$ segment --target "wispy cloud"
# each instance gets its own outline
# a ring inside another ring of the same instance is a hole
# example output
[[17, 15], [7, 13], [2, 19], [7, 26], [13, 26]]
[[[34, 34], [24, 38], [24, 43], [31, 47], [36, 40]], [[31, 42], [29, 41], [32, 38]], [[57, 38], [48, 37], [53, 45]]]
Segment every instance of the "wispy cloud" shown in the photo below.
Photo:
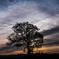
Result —
[[[1, 26], [0, 29], [1, 31], [0, 32], [1, 34], [0, 35], [4, 36], [6, 38], [7, 35], [12, 32], [12, 27], [17, 22], [29, 21], [30, 23], [33, 23], [34, 25], [37, 25], [39, 29], [40, 28], [41, 29], [40, 31], [48, 30], [57, 26], [59, 26], [59, 22], [58, 21], [59, 20], [59, 14], [56, 14], [54, 16], [50, 16], [51, 15], [45, 12], [44, 12], [44, 8], [43, 7], [42, 8], [38, 4], [35, 4], [33, 3], [33, 4], [28, 4], [28, 5], [26, 4], [25, 5], [18, 6], [18, 4], [15, 5], [16, 7], [15, 9], [12, 9], [12, 7], [14, 8], [14, 5], [12, 6], [11, 4], [10, 6], [8, 7], [8, 9], [11, 9], [12, 11], [10, 11], [9, 10], [5, 12], [5, 13], [7, 13], [5, 16], [3, 16], [3, 18], [2, 17], [0, 23]], [[48, 11], [51, 12], [51, 10]], [[43, 10], [42, 12], [41, 10]], [[54, 13], [53, 11], [52, 13]], [[4, 13], [4, 12], [1, 12]], [[40, 9], [42, 9], [40, 10]], [[40, 7], [40, 8], [39, 7]], [[47, 10], [47, 9], [46, 10]], [[1, 29], [2, 29], [2, 30]], [[5, 34], [5, 35], [4, 35]]]

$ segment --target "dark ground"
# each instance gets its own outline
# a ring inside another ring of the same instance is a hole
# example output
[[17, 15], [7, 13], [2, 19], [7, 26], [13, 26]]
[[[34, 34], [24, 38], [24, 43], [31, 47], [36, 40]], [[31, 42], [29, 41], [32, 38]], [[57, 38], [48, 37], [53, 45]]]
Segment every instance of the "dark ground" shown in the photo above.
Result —
[[30, 58], [35, 59], [33, 58], [38, 59], [47, 59], [45, 58], [49, 59], [47, 58], [53, 58], [51, 59], [55, 58], [59, 59], [59, 54], [41, 54], [37, 53], [39, 54], [26, 55], [24, 54], [14, 55], [4, 56], [0, 56], [0, 59], [27, 59], [25, 58], [29, 59]]

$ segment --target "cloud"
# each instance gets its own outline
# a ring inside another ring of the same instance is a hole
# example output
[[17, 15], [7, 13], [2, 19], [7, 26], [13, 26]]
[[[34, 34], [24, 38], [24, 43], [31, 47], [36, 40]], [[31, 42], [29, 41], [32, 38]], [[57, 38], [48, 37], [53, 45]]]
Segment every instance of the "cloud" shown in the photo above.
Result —
[[[23, 47], [20, 48], [20, 47], [17, 49], [18, 48], [13, 45], [12, 46], [8, 46], [5, 44], [3, 44], [0, 49], [0, 55], [9, 55], [7, 54], [11, 55], [9, 54], [15, 54], [16, 51], [16, 54], [22, 53], [21, 52], [23, 53], [22, 49], [23, 51]], [[18, 50], [18, 53], [17, 52]]]
[[[45, 18], [45, 16], [41, 12], [39, 12], [39, 10], [38, 10], [38, 6], [35, 5], [25, 5], [25, 6], [18, 8], [9, 13], [8, 15], [9, 15], [1, 19], [2, 21], [0, 21], [0, 25], [2, 26], [0, 28], [1, 31], [0, 32], [1, 32], [1, 34], [3, 35], [4, 33], [7, 34], [7, 32], [10, 33], [12, 31], [12, 27], [17, 22], [29, 21], [31, 23], [31, 22], [33, 23], [36, 22], [43, 17]], [[41, 18], [39, 16], [41, 16]], [[40, 14], [39, 13], [40, 13]], [[1, 30], [2, 29], [2, 30]], [[7, 29], [7, 30], [6, 30]]]
[[[52, 33], [49, 35], [44, 36], [44, 40], [43, 38], [44, 41], [43, 46], [59, 46], [59, 32], [56, 32]], [[46, 33], [47, 33], [47, 32], [46, 31]]]
[[59, 26], [56, 27], [49, 30], [44, 30], [46, 31], [41, 32], [44, 36], [54, 34], [59, 32]]
[[57, 14], [51, 17], [45, 18], [46, 19], [43, 18], [40, 22], [40, 20], [34, 24], [37, 25], [38, 27], [38, 28], [42, 29], [40, 31], [48, 30], [55, 27], [59, 26], [59, 14]]
[[[44, 10], [43, 6], [41, 9], [41, 6], [39, 11], [39, 5], [32, 3], [34, 4], [28, 4], [27, 6], [27, 4], [19, 6], [18, 5], [17, 3], [15, 9], [10, 9], [13, 11], [8, 11], [4, 13], [8, 13], [2, 18], [1, 17], [0, 25], [1, 25], [0, 29], [0, 33], [1, 37], [5, 37], [2, 39], [6, 38], [6, 36], [12, 32], [14, 31], [12, 31], [12, 27], [15, 23], [16, 25], [16, 22], [21, 22], [28, 21], [33, 24], [38, 26], [38, 28], [42, 29], [40, 31], [48, 30], [55, 27], [59, 25], [59, 21], [58, 23], [59, 19], [59, 14], [57, 14], [53, 16], [51, 16], [45, 12], [45, 14], [43, 11], [40, 11]], [[9, 6], [9, 10], [11, 6], [12, 7], [15, 8], [11, 5]], [[17, 6], [18, 6], [18, 7], [17, 8]], [[2, 13], [3, 13], [3, 12], [2, 11]], [[52, 11], [52, 13], [53, 13], [53, 12]]]
[[[13, 32], [12, 27], [12, 26], [16, 24], [16, 22], [21, 22], [28, 21], [33, 24], [37, 26], [39, 29], [40, 27], [40, 32], [45, 36], [44, 39], [44, 44], [42, 45], [47, 46], [59, 45], [59, 39], [58, 41], [59, 36], [58, 38], [59, 34], [59, 6], [58, 8], [59, 4], [58, 5], [59, 0], [57, 3], [57, 0], [47, 0], [49, 1], [45, 0], [30, 0], [32, 1], [26, 0], [17, 0], [19, 1], [15, 0], [11, 0], [13, 1], [7, 0], [9, 1], [4, 0], [0, 0], [0, 8], [1, 6], [0, 11], [0, 43], [3, 44], [2, 42], [6, 42], [7, 41], [6, 36]], [[9, 49], [13, 48], [13, 47], [8, 48], [7, 50], [7, 47], [3, 47], [5, 48], [1, 48], [0, 51], [3, 51], [4, 49], [8, 52], [9, 52], [13, 51], [13, 49], [10, 51]], [[16, 49], [14, 49], [15, 52]]]

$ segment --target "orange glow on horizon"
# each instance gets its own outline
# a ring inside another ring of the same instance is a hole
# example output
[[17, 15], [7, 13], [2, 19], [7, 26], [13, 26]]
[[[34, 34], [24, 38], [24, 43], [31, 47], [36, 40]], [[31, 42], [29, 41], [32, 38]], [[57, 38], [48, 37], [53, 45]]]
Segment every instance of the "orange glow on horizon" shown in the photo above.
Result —
[[[38, 48], [38, 50], [37, 52], [37, 48], [33, 49], [34, 52], [32, 53], [39, 53], [40, 51], [44, 53], [51, 53], [49, 52], [54, 53], [59, 53], [59, 52], [56, 52], [56, 48], [57, 49], [59, 50], [59, 46], [52, 46], [54, 47], [50, 46], [52, 47], [46, 47]], [[19, 50], [21, 51], [17, 51], [6, 53], [1, 53], [0, 55], [12, 55], [23, 54], [27, 54], [27, 52], [23, 52], [23, 50]]]

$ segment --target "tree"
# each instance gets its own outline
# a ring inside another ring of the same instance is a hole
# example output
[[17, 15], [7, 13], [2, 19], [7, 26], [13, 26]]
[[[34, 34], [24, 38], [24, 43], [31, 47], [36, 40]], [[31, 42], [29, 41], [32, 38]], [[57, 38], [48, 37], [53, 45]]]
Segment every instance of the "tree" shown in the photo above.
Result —
[[28, 53], [29, 54], [31, 54], [31, 51], [33, 54], [33, 48], [37, 47], [41, 47], [41, 45], [43, 42], [43, 35], [41, 35], [38, 31], [39, 29], [35, 26], [34, 25], [27, 22], [22, 22], [24, 23], [16, 23], [12, 28], [14, 32], [15, 33], [12, 33], [6, 38], [10, 41], [6, 44], [9, 45], [13, 45], [11, 44], [15, 43], [15, 45], [18, 49], [18, 47], [22, 47], [23, 45], [23, 50], [24, 52], [27, 47]]

